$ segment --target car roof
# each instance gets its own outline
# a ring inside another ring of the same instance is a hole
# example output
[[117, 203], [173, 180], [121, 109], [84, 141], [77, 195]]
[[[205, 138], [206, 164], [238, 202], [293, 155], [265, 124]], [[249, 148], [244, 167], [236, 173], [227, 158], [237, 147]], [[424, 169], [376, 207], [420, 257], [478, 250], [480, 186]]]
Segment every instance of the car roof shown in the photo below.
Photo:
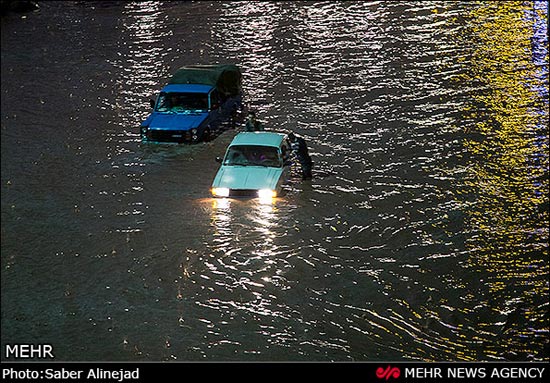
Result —
[[286, 137], [285, 133], [269, 132], [261, 131], [263, 132], [242, 132], [236, 135], [230, 145], [230, 146], [237, 145], [254, 145], [269, 146], [280, 147], [282, 142]]
[[213, 86], [201, 84], [170, 84], [165, 86], [162, 90], [162, 92], [173, 92], [194, 93], [209, 93], [213, 88]]

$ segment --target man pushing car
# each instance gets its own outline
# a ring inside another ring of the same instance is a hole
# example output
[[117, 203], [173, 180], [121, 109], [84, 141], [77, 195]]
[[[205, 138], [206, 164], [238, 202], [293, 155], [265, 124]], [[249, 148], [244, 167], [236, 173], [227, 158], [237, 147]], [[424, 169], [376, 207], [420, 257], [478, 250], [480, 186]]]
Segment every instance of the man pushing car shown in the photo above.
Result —
[[288, 141], [292, 150], [296, 156], [301, 166], [302, 170], [302, 180], [312, 179], [312, 169], [313, 163], [311, 158], [309, 155], [307, 146], [305, 140], [301, 137], [297, 136], [292, 132], [288, 134]]

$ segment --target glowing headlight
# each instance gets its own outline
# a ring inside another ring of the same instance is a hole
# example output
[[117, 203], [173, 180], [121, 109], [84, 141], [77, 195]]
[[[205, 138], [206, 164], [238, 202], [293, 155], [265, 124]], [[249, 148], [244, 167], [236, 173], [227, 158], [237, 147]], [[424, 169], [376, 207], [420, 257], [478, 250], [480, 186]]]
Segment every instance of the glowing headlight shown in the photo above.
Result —
[[213, 196], [222, 197], [228, 197], [230, 192], [231, 191], [227, 188], [212, 188], [212, 194]]
[[267, 189], [262, 189], [258, 191], [258, 197], [261, 199], [265, 199], [274, 198], [277, 196], [277, 192], [275, 190]]

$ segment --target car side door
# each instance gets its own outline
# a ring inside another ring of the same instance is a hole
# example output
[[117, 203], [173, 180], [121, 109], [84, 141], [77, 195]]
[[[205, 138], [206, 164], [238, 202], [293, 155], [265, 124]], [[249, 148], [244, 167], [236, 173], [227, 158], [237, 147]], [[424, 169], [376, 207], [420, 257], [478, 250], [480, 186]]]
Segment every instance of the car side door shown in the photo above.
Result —
[[208, 95], [209, 103], [209, 114], [212, 125], [218, 125], [220, 121], [221, 115], [222, 110], [221, 109], [220, 96], [218, 90], [214, 88]]

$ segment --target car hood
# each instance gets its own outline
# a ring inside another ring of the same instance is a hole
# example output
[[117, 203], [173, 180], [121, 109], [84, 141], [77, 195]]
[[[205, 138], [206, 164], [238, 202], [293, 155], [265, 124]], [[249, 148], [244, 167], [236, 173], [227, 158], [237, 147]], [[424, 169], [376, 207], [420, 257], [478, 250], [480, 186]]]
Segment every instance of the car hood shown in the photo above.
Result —
[[208, 113], [179, 114], [173, 114], [155, 113], [152, 117], [149, 125], [149, 129], [156, 130], [189, 130], [198, 127], [207, 117]]
[[266, 189], [270, 189], [275, 190], [284, 168], [282, 168], [255, 166], [222, 166], [215, 177], [212, 187], [219, 187], [233, 189], [255, 190]]

